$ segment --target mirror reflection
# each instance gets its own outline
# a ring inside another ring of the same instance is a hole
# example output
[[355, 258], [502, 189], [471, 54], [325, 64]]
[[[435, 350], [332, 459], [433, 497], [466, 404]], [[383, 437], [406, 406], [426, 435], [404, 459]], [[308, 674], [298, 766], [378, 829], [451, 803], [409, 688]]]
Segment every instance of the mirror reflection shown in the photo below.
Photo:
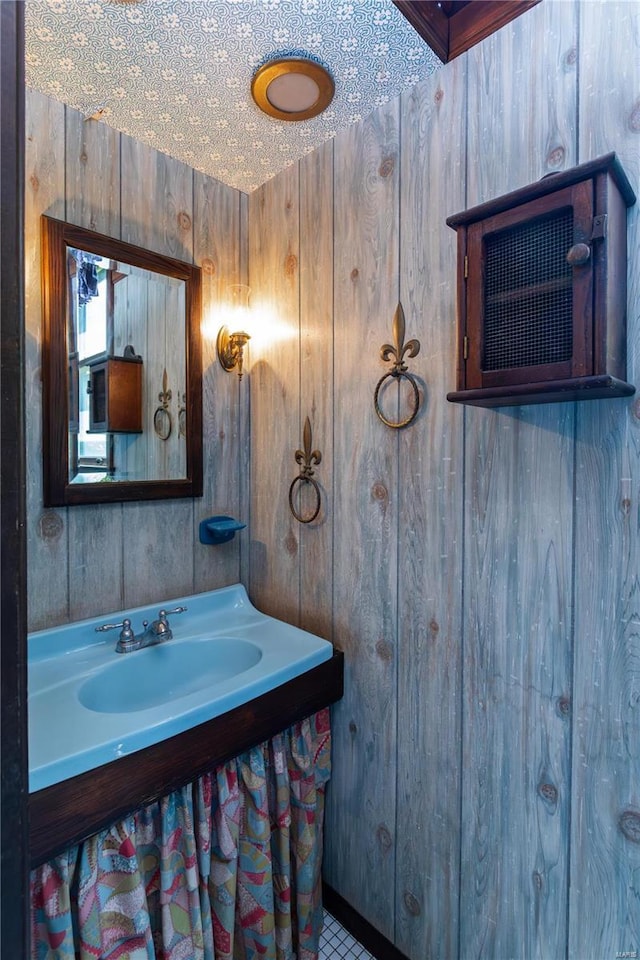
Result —
[[186, 479], [186, 429], [185, 282], [74, 247], [67, 247], [67, 265], [69, 284], [68, 338], [70, 402], [69, 407], [69, 483]]
[[198, 267], [44, 216], [42, 220], [43, 285], [43, 435], [45, 506], [202, 495], [202, 388], [200, 322], [200, 272]]

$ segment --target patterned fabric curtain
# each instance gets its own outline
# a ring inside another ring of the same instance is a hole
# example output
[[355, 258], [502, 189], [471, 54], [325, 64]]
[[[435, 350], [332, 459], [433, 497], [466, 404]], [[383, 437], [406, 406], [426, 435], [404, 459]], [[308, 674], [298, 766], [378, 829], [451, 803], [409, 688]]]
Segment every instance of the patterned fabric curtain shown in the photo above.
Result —
[[327, 708], [153, 804], [142, 809], [32, 871], [31, 880], [31, 960], [283, 960], [317, 960], [322, 919], [321, 890], [322, 835], [325, 787], [330, 775], [330, 716]]

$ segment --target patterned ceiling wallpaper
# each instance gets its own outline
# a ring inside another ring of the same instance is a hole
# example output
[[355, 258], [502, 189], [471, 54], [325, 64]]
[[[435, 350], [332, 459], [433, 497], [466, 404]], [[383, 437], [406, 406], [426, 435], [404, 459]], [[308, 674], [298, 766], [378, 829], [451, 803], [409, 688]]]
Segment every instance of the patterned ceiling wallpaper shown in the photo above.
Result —
[[[349, 124], [357, 122], [437, 69], [441, 63], [389, 0], [174, 0], [26, 0], [26, 84], [91, 116], [99, 112], [99, 120], [226, 183], [248, 193]], [[328, 68], [335, 80], [336, 94], [327, 112], [311, 120], [294, 123], [268, 119], [255, 105], [249, 92], [252, 75], [263, 62], [286, 55], [308, 56]]]

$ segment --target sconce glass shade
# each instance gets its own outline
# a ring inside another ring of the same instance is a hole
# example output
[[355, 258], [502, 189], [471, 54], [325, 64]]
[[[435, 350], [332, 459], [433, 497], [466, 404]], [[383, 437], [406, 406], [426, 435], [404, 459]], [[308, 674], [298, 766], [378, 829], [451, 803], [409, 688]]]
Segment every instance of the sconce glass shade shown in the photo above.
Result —
[[251, 91], [254, 101], [262, 111], [273, 118], [289, 121], [300, 121], [313, 118], [326, 109], [333, 99], [335, 88], [333, 79], [326, 69], [314, 61], [299, 57], [291, 57], [271, 61], [259, 68], [252, 80]]
[[242, 380], [243, 372], [243, 354], [244, 348], [250, 337], [247, 333], [240, 331], [230, 333], [228, 327], [222, 326], [218, 333], [216, 345], [218, 358], [221, 365], [228, 373], [237, 368], [238, 378]]

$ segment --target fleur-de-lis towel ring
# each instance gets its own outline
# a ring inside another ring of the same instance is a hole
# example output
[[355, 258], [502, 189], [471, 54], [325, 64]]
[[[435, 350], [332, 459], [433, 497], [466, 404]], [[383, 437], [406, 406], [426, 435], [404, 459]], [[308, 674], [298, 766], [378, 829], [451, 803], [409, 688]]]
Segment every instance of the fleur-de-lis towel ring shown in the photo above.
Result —
[[183, 438], [186, 438], [187, 434], [186, 400], [186, 393], [178, 394], [178, 435]]
[[172, 431], [172, 419], [168, 407], [172, 399], [172, 391], [168, 389], [168, 379], [166, 367], [163, 372], [162, 387], [162, 391], [157, 395], [161, 405], [156, 408], [153, 419], [154, 431], [161, 440], [166, 441], [169, 437]]
[[[298, 449], [295, 453], [295, 460], [302, 468], [299, 475], [292, 481], [289, 491], [289, 506], [294, 518], [301, 523], [309, 523], [316, 519], [319, 513], [321, 505], [321, 495], [319, 486], [314, 477], [313, 465], [320, 465], [322, 457], [319, 450], [312, 450], [312, 437], [310, 421], [308, 415], [305, 420], [303, 435], [303, 450]], [[316, 496], [316, 505], [314, 510], [309, 516], [303, 517], [295, 508], [293, 498], [295, 487], [301, 483], [313, 485]]]
[[[380, 350], [380, 356], [383, 361], [389, 362], [393, 361], [393, 368], [381, 377], [376, 386], [374, 396], [374, 403], [376, 414], [383, 423], [391, 428], [398, 429], [408, 426], [415, 418], [419, 410], [420, 398], [418, 387], [414, 377], [409, 371], [404, 359], [406, 353], [411, 359], [419, 354], [420, 348], [420, 342], [416, 339], [409, 340], [405, 345], [405, 315], [401, 304], [399, 302], [394, 315], [393, 328], [394, 345], [384, 343]], [[389, 378], [393, 378], [397, 381], [404, 378], [411, 384], [413, 399], [413, 409], [409, 416], [403, 420], [398, 422], [391, 421], [384, 416], [379, 403], [379, 396], [382, 386]]]

